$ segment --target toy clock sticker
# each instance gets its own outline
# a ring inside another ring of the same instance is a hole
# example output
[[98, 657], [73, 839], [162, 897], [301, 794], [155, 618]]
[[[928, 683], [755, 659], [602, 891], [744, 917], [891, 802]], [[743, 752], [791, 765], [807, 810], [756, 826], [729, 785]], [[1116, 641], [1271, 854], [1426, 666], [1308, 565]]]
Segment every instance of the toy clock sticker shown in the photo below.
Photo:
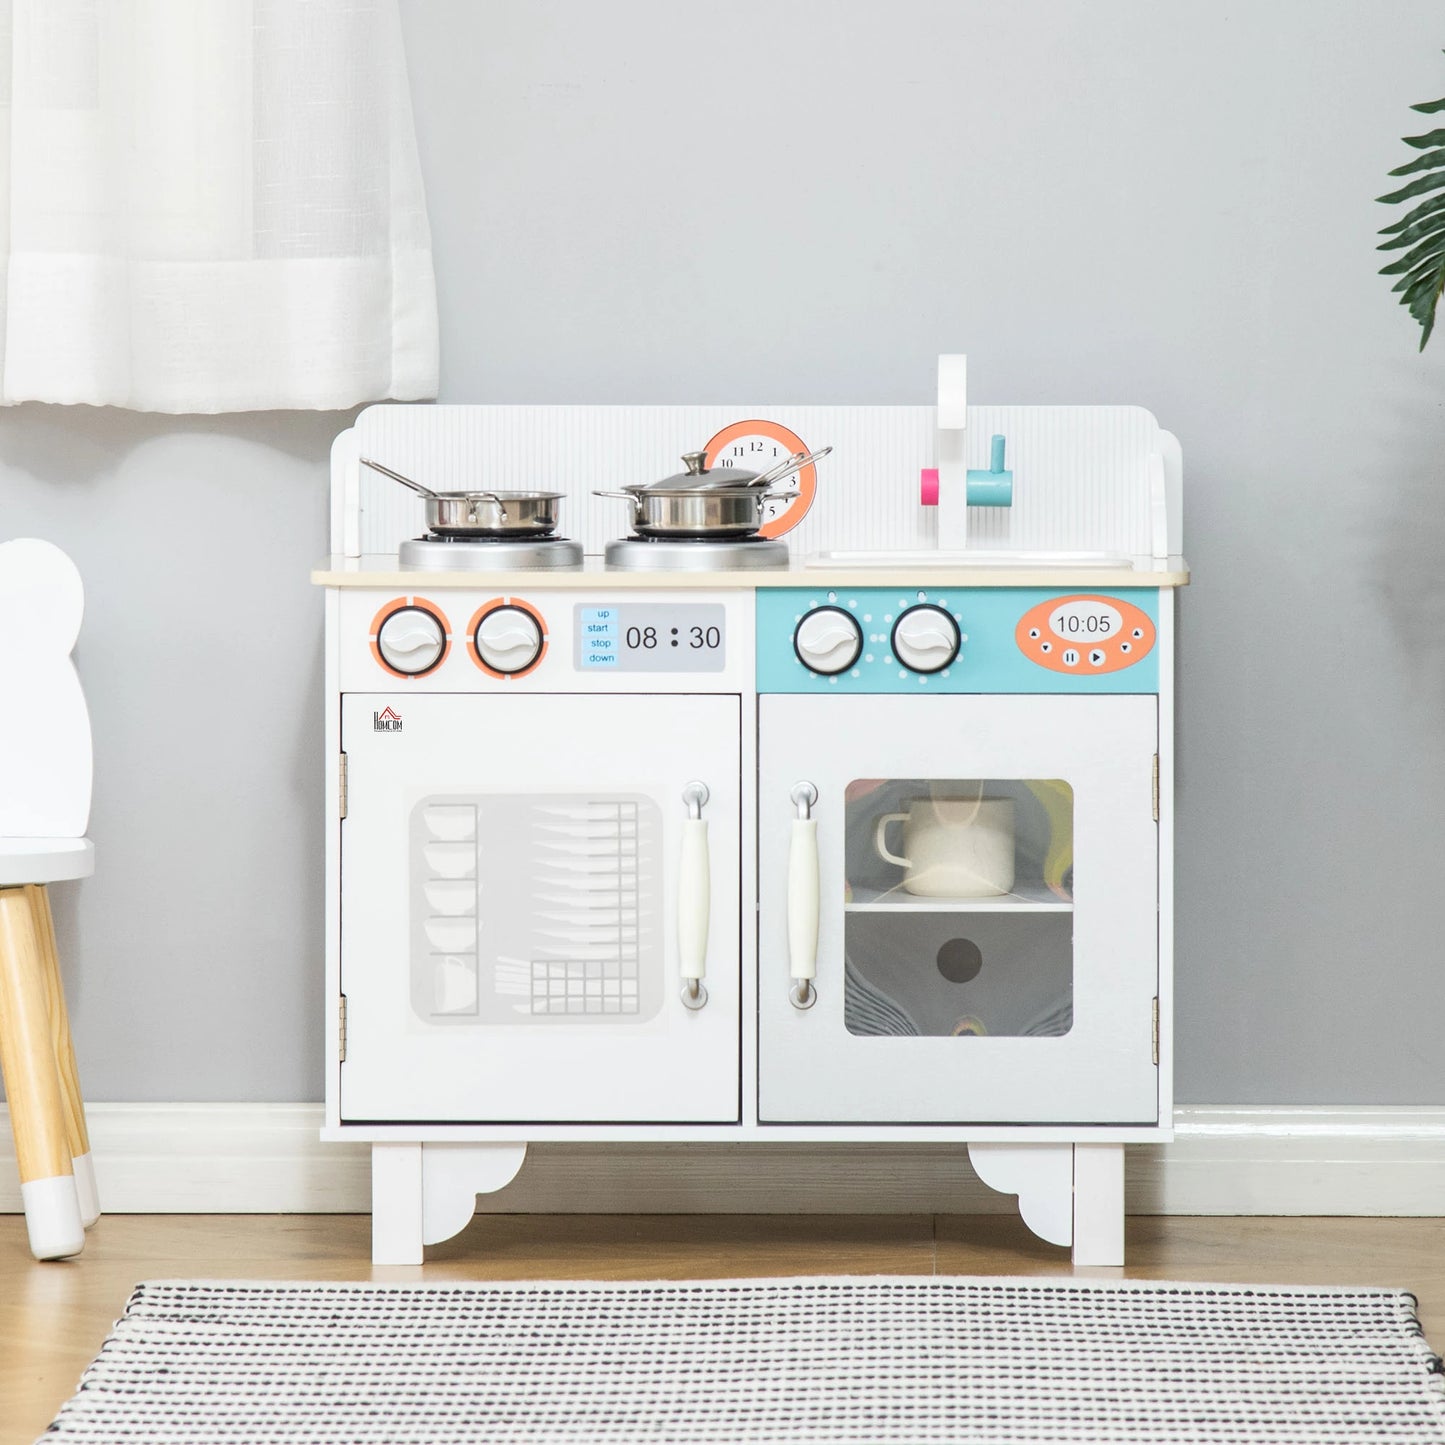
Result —
[[1018, 622], [1014, 636], [1019, 649], [1036, 664], [1053, 671], [1078, 674], [1118, 672], [1148, 656], [1156, 641], [1155, 623], [1138, 606], [1117, 597], [1082, 594], [1051, 598], [1031, 608]]
[[[709, 468], [730, 467], [761, 473], [783, 462], [796, 453], [809, 454], [811, 449], [791, 430], [775, 422], [752, 419], [732, 423], [713, 436], [707, 444], [705, 465]], [[787, 533], [799, 524], [809, 511], [816, 494], [816, 465], [810, 462], [799, 469], [795, 475], [777, 484], [786, 492], [797, 492], [795, 497], [767, 502], [764, 507], [766, 519], [758, 532], [763, 538], [772, 539]]]

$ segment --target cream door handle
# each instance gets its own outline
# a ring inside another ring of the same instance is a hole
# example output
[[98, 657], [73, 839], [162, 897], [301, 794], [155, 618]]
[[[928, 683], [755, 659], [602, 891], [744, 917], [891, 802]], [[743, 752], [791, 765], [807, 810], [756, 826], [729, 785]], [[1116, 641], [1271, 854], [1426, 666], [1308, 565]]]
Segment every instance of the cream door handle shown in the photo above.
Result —
[[694, 780], [687, 785], [682, 795], [689, 814], [683, 824], [678, 879], [678, 936], [679, 970], [683, 982], [682, 1001], [687, 1008], [697, 1010], [707, 1005], [708, 995], [704, 983], [710, 916], [710, 860], [708, 842], [708, 825], [700, 813], [710, 797], [705, 784]]
[[791, 824], [787, 888], [787, 910], [790, 974], [789, 998], [795, 1008], [806, 1009], [812, 1006], [817, 996], [813, 981], [816, 977], [820, 896], [817, 824], [810, 813], [818, 797], [818, 790], [809, 782], [799, 782], [791, 790], [790, 797], [798, 813]]

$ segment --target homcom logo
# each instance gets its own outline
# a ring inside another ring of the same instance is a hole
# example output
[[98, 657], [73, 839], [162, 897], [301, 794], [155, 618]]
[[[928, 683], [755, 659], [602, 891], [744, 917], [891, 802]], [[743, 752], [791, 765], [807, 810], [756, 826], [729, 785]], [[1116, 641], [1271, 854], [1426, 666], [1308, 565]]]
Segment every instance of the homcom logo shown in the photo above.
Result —
[[380, 732], [400, 732], [403, 727], [403, 721], [400, 715], [389, 706], [379, 712], [374, 712], [373, 717], [374, 730]]

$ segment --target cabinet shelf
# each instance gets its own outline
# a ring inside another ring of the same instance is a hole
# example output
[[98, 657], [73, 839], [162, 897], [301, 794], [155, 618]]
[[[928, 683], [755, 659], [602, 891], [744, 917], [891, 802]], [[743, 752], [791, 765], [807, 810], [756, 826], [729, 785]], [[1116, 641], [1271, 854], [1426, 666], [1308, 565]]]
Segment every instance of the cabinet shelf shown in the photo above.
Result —
[[975, 898], [928, 897], [910, 894], [902, 889], [887, 890], [859, 887], [854, 889], [853, 900], [844, 904], [845, 912], [926, 912], [933, 913], [1022, 912], [1072, 912], [1073, 900], [1061, 898], [1045, 884], [1037, 881], [1018, 881], [1010, 894]]

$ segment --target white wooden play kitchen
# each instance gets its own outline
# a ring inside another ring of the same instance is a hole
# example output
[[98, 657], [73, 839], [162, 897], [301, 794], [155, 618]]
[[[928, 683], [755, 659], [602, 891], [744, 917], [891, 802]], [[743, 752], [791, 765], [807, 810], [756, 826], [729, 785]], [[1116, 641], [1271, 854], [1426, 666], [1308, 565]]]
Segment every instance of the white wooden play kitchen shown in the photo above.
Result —
[[[313, 575], [326, 594], [328, 723], [327, 1138], [372, 1144], [375, 1260], [414, 1264], [518, 1173], [529, 1141], [958, 1142], [989, 1185], [1018, 1195], [1024, 1221], [1085, 1264], [1123, 1263], [1123, 1145], [1171, 1138], [1171, 864], [1174, 590], [1184, 582], [1179, 444], [1137, 407], [969, 407], [963, 357], [940, 358], [937, 406], [373, 406], [333, 446], [333, 554]], [[471, 509], [413, 496], [363, 458], [443, 493], [528, 492]], [[749, 499], [694, 501], [687, 488], [751, 474], [765, 500], [749, 522]], [[687, 468], [653, 497], [637, 496], [688, 452]], [[771, 484], [755, 475], [792, 457], [795, 475]]]

